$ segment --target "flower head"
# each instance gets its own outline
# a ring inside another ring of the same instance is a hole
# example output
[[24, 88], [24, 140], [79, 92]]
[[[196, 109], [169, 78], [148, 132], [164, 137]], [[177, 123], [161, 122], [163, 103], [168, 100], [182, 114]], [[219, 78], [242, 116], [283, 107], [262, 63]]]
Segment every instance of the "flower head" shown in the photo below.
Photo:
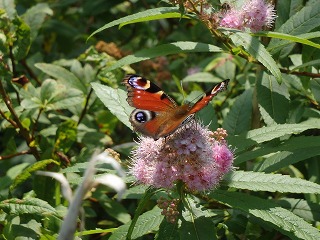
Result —
[[251, 31], [255, 32], [263, 29], [264, 25], [270, 28], [276, 17], [274, 6], [270, 4], [265, 2], [265, 0], [247, 0], [241, 9], [237, 11], [233, 6], [227, 11], [223, 11], [222, 18], [220, 22], [220, 26], [232, 28], [242, 30], [248, 27]]
[[141, 137], [138, 148], [133, 153], [133, 163], [131, 167], [131, 172], [136, 178], [138, 182], [144, 184], [159, 188], [172, 188], [177, 180], [182, 181], [189, 190], [203, 191], [214, 188], [218, 183], [222, 176], [232, 168], [233, 154], [226, 144], [226, 140], [218, 141], [213, 137], [215, 134], [197, 122], [193, 121], [188, 124], [183, 126], [174, 133], [165, 139], [161, 138], [156, 141], [148, 137]]

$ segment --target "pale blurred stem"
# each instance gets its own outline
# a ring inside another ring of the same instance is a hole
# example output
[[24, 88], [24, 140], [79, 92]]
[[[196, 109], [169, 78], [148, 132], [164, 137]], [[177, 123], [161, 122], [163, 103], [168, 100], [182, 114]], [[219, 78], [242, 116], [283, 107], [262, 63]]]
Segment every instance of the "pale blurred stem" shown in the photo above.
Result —
[[79, 125], [84, 117], [87, 111], [88, 106], [90, 98], [93, 92], [93, 90], [91, 87], [90, 90], [86, 98], [85, 106], [84, 107], [79, 118], [77, 125]]
[[9, 121], [13, 126], [14, 127], [19, 129], [19, 134], [24, 138], [28, 145], [30, 149], [30, 151], [38, 161], [40, 158], [39, 152], [37, 151], [36, 147], [30, 146], [34, 140], [27, 129], [23, 126], [21, 122], [12, 105], [12, 101], [8, 94], [6, 92], [2, 83], [2, 78], [0, 81], [0, 93], [4, 101], [12, 116], [14, 120], [15, 121]]

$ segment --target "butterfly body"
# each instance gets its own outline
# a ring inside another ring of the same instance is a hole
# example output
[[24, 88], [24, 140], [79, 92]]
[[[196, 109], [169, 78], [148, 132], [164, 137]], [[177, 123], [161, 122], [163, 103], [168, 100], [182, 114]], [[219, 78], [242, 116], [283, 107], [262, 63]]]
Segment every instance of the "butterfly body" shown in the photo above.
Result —
[[156, 140], [162, 137], [168, 136], [182, 125], [188, 122], [193, 118], [194, 114], [206, 106], [215, 95], [226, 88], [228, 80], [222, 82], [213, 88], [213, 89], [200, 99], [193, 105], [185, 104], [180, 106], [176, 104], [176, 102], [162, 91], [159, 87], [148, 80], [137, 75], [128, 75], [123, 81], [127, 88], [128, 92], [127, 100], [130, 106], [135, 108], [130, 116], [130, 121], [135, 131], [139, 132], [146, 136], [150, 136]]

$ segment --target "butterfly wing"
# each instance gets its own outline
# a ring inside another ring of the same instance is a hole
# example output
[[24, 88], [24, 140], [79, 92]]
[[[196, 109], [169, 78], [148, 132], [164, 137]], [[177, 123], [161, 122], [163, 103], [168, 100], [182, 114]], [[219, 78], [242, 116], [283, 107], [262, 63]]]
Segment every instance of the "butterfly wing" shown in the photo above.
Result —
[[220, 92], [226, 90], [227, 87], [229, 82], [229, 79], [227, 79], [214, 86], [210, 91], [206, 92], [206, 94], [193, 105], [188, 112], [188, 115], [193, 114], [199, 111], [209, 104], [208, 103], [212, 100], [213, 96], [214, 97]]
[[128, 95], [127, 100], [130, 106], [141, 109], [152, 111], [166, 111], [170, 109], [174, 109], [177, 105], [175, 101], [163, 92], [162, 89], [155, 84], [144, 78], [137, 75], [127, 75], [123, 81], [126, 86], [128, 91]]
[[137, 108], [130, 114], [130, 121], [135, 131], [139, 132], [147, 136], [153, 137], [155, 140], [169, 134], [177, 128], [180, 124], [180, 122], [174, 121], [174, 115], [178, 107], [175, 101], [163, 92], [158, 86], [146, 79], [137, 75], [128, 75], [123, 81], [127, 88], [128, 92], [127, 100], [130, 106]]

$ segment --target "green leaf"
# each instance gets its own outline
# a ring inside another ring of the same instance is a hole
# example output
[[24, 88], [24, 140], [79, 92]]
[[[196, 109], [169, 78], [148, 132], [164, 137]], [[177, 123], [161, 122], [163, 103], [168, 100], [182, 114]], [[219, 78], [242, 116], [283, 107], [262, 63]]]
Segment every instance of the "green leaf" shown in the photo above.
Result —
[[164, 56], [172, 54], [184, 53], [189, 52], [221, 52], [222, 49], [213, 45], [197, 42], [181, 41], [179, 42], [175, 42], [167, 44], [160, 45], [149, 49], [145, 49], [137, 52], [131, 55], [126, 56], [118, 61], [113, 65], [107, 68], [108, 72], [109, 71], [116, 69], [123, 66], [135, 63], [153, 58], [160, 56]]
[[234, 208], [239, 209], [262, 220], [267, 223], [275, 229], [285, 235], [292, 239], [306, 239], [315, 240], [320, 238], [320, 234], [319, 230], [313, 227], [308, 223], [288, 210], [282, 208], [268, 200], [263, 199], [243, 193], [222, 191], [216, 190], [210, 196], [218, 201], [228, 204]]
[[112, 217], [116, 219], [120, 222], [123, 223], [128, 223], [131, 219], [131, 215], [126, 212], [127, 210], [118, 202], [111, 199], [104, 193], [98, 192], [100, 193], [95, 192], [93, 196], [97, 198], [98, 200], [103, 209]]
[[[320, 49], [320, 44], [315, 43], [307, 39], [306, 36], [314, 38], [313, 37], [315, 36], [311, 36], [306, 34], [295, 36], [283, 33], [277, 32], [263, 31], [261, 32], [254, 33], [250, 34], [253, 36], [260, 37], [269, 37], [274, 39], [278, 39], [287, 40], [291, 42], [284, 41], [280, 41], [282, 42], [278, 44], [284, 44], [281, 46], [284, 46], [290, 43], [290, 42], [299, 43], [310, 46], [316, 48]], [[266, 50], [270, 50], [269, 46]], [[312, 33], [313, 35], [318, 33]], [[276, 46], [279, 47], [279, 45]]]
[[250, 129], [251, 122], [252, 108], [252, 100], [253, 90], [250, 88], [241, 94], [235, 101], [233, 105], [224, 120], [222, 126], [230, 135], [236, 135], [241, 133]]
[[[113, 21], [107, 24], [93, 32], [89, 37], [89, 38], [98, 33], [104, 30], [117, 25], [123, 26], [127, 24], [146, 21], [159, 19], [171, 17], [172, 18], [181, 18], [182, 16], [177, 7], [162, 7], [160, 8], [150, 9], [145, 11], [130, 15]], [[163, 15], [163, 17], [160, 16]]]
[[183, 220], [179, 229], [180, 237], [180, 239], [189, 240], [195, 240], [193, 239], [202, 240], [210, 240], [217, 239], [214, 222], [213, 222], [211, 218], [203, 216], [198, 217], [194, 216], [193, 216], [191, 221], [189, 221]]
[[142, 214], [138, 219], [133, 231], [132, 238], [135, 239], [139, 237], [143, 236], [151, 232], [157, 231], [158, 230], [160, 225], [163, 220], [164, 216], [162, 214], [161, 216], [162, 209], [161, 209], [156, 206], [151, 210], [147, 212]]
[[237, 137], [233, 137], [228, 138], [228, 142], [232, 145], [238, 148], [239, 151], [254, 145], [274, 139], [289, 134], [298, 134], [306, 130], [311, 129], [320, 129], [320, 119], [311, 119], [298, 124], [283, 124], [273, 125], [268, 127], [264, 127], [257, 129], [252, 130], [246, 133], [244, 133]]
[[261, 79], [259, 76], [256, 86], [257, 88], [257, 97], [261, 114], [264, 121], [267, 125], [280, 124], [285, 123], [289, 113], [289, 94], [287, 86], [283, 82], [280, 86], [273, 76], [272, 76], [264, 72], [263, 71]]
[[87, 93], [87, 88], [81, 80], [76, 77], [73, 73], [62, 67], [54, 64], [38, 63], [34, 65], [43, 72], [59, 80], [65, 85], [79, 90], [83, 92], [83, 93]]
[[[301, 10], [294, 15], [277, 30], [277, 32], [281, 32], [287, 34], [294, 35], [298, 35], [302, 34], [307, 33], [320, 25], [320, 7], [317, 1], [316, 3], [312, 4], [313, 5], [303, 7]], [[282, 49], [283, 43], [284, 40], [272, 39], [268, 47], [269, 51], [273, 54], [277, 52]]]
[[36, 162], [28, 167], [24, 170], [14, 179], [13, 183], [10, 187], [10, 191], [12, 191], [19, 185], [24, 182], [29, 178], [31, 177], [34, 172], [44, 168], [48, 165], [53, 164], [59, 165], [60, 164], [56, 161], [52, 159], [46, 159], [48, 160], [43, 160]]
[[179, 239], [179, 233], [177, 228], [177, 224], [174, 224], [170, 223], [165, 219], [164, 218], [162, 222], [160, 225], [159, 230], [156, 235], [155, 240], [164, 240], [162, 239], [170, 240], [174, 240]]
[[30, 26], [31, 30], [31, 40], [33, 41], [36, 37], [40, 28], [45, 20], [46, 16], [48, 15], [52, 16], [53, 15], [53, 11], [52, 10], [47, 3], [39, 3], [34, 6], [30, 8], [26, 11], [22, 17], [28, 26]]
[[56, 210], [50, 205], [47, 202], [40, 199], [36, 198], [18, 199], [14, 198], [12, 199], [8, 199], [0, 202], [0, 209], [1, 209], [8, 214], [12, 215], [33, 214], [39, 215], [41, 216], [49, 214], [49, 215], [56, 214], [57, 214]]
[[67, 153], [70, 149], [74, 142], [76, 142], [77, 138], [77, 122], [71, 119], [61, 123], [59, 126], [57, 130], [54, 148], [54, 151], [58, 151], [60, 152]]
[[[237, 156], [234, 162], [235, 166], [243, 162], [257, 158], [265, 155], [269, 155], [271, 153], [275, 153], [280, 151], [301, 152], [306, 153], [306, 149], [311, 148], [319, 148], [320, 150], [320, 136], [301, 136], [297, 137], [293, 137], [280, 144], [277, 144], [276, 146], [268, 144], [263, 144], [259, 145], [256, 149], [253, 150], [251, 149], [248, 151]], [[279, 168], [286, 166], [284, 165], [279, 165]], [[275, 165], [278, 162], [274, 162]], [[287, 165], [288, 167], [288, 163], [284, 163]], [[281, 162], [278, 163], [281, 164]]]
[[269, 53], [265, 48], [259, 41], [258, 38], [250, 36], [249, 34], [242, 32], [234, 32], [230, 37], [235, 45], [240, 47], [244, 47], [255, 59], [261, 63], [269, 70], [279, 83], [280, 84], [282, 80], [281, 72], [280, 71], [276, 63]]
[[320, 193], [320, 185], [303, 179], [297, 178], [292, 178], [288, 175], [272, 174], [268, 174], [256, 172], [240, 171], [236, 171], [232, 172], [225, 176], [223, 184], [225, 184], [230, 187], [241, 189], [247, 189], [253, 191], [260, 191], [279, 192], [302, 193]]
[[[134, 239], [138, 238], [147, 234], [158, 230], [161, 223], [164, 217], [161, 213], [162, 210], [156, 206], [151, 210], [146, 212], [139, 216], [135, 225], [132, 236], [131, 238]], [[123, 225], [113, 232], [113, 233], [109, 239], [112, 240], [126, 240], [127, 238], [127, 233], [128, 233], [131, 222], [128, 223], [124, 225]]]
[[5, 9], [6, 12], [11, 20], [12, 19], [16, 16], [16, 13], [17, 15], [16, 10], [15, 1], [13, 0], [1, 0], [0, 3], [0, 9]]
[[320, 104], [320, 79], [312, 79], [310, 82], [310, 90], [311, 90], [316, 101]]
[[131, 129], [132, 129], [131, 125], [129, 121], [129, 117], [133, 109], [133, 108], [129, 106], [126, 100], [127, 94], [124, 90], [118, 89], [114, 89], [110, 87], [97, 83], [92, 83], [91, 85], [95, 92], [98, 97], [103, 103], [110, 111], [113, 114], [123, 123]]

